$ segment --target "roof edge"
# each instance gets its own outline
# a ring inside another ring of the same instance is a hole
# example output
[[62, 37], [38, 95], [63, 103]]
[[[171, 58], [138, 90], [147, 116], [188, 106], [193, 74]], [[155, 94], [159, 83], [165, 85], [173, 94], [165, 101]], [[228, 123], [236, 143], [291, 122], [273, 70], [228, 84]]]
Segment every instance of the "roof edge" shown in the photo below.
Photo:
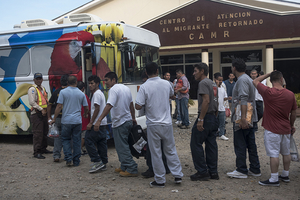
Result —
[[190, 0], [190, 1], [183, 4], [174, 8], [155, 17], [144, 22], [137, 25], [139, 27], [141, 27], [150, 23], [158, 19], [167, 15], [176, 11], [189, 5], [193, 3], [199, 1], [197, 0]]

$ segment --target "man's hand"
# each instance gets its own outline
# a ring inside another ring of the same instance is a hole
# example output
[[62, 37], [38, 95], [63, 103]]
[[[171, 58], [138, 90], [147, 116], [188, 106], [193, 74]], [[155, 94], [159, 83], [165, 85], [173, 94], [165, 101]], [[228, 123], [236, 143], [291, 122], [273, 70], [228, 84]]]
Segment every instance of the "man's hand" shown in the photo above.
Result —
[[230, 96], [229, 95], [228, 100], [232, 100], [232, 97]]
[[137, 123], [136, 119], [132, 119], [133, 125], [137, 125]]
[[90, 123], [87, 125], [87, 130], [91, 130], [91, 129], [93, 125], [94, 124]]
[[197, 124], [197, 131], [198, 129], [201, 133], [204, 129], [203, 124], [203, 121], [198, 121]]
[[291, 129], [291, 135], [293, 135], [294, 134], [296, 130], [294, 126], [292, 126]]
[[99, 126], [100, 128], [101, 121], [97, 121], [94, 126], [94, 131], [97, 131], [95, 132], [99, 131]]
[[54, 119], [53, 121], [52, 119], [51, 121], [47, 123], [50, 125], [51, 125], [55, 123]]
[[44, 109], [41, 111], [43, 116], [46, 116], [47, 112], [47, 111], [48, 110]]
[[248, 129], [249, 127], [247, 120], [244, 118], [242, 118], [240, 123], [239, 126], [240, 128], [244, 129]]

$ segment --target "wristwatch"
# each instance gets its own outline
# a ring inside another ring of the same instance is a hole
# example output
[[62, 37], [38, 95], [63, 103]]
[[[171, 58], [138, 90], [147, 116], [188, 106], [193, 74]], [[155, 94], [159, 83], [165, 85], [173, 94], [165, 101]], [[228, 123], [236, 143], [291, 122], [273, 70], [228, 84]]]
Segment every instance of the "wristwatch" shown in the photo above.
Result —
[[198, 121], [204, 121], [204, 119], [202, 119], [198, 118]]

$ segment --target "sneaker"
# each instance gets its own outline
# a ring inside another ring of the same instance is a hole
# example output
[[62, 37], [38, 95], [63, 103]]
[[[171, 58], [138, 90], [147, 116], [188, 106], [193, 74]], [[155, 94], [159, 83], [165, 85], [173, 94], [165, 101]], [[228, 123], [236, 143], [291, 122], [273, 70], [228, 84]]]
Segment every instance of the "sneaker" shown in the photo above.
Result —
[[278, 180], [282, 180], [282, 181], [287, 183], [291, 181], [290, 180], [288, 176], [284, 177], [280, 175], [278, 178], [280, 179]]
[[175, 123], [176, 125], [180, 125], [182, 122], [177, 120]]
[[154, 172], [148, 169], [148, 170], [140, 174], [145, 178], [149, 178], [154, 177]]
[[235, 170], [232, 172], [228, 172], [227, 175], [228, 176], [232, 178], [247, 178], [247, 175], [242, 173]]
[[164, 188], [165, 186], [165, 184], [163, 183], [160, 184], [155, 181], [151, 182], [150, 181], [150, 186], [151, 188], [154, 187]]
[[269, 179], [265, 181], [259, 181], [259, 184], [265, 186], [280, 186], [280, 185], [279, 181], [275, 182], [270, 182]]
[[72, 161], [66, 161], [66, 165], [69, 167], [72, 166]]
[[261, 173], [256, 173], [258, 174], [253, 173], [249, 168], [248, 170], [248, 174], [249, 176], [253, 176], [257, 177], [261, 176]]
[[54, 158], [54, 162], [59, 162], [61, 160], [58, 158]]
[[183, 126], [178, 127], [181, 129], [189, 129], [189, 126], [181, 125]]
[[190, 179], [193, 181], [207, 181], [210, 177], [209, 173], [207, 172], [203, 174], [201, 174], [198, 172], [190, 176]]
[[106, 165], [105, 163], [101, 169], [102, 171], [106, 171], [107, 169]]
[[92, 167], [89, 171], [89, 173], [93, 173], [99, 170], [105, 166], [102, 162], [94, 162], [94, 163]]
[[209, 171], [210, 177], [210, 179], [219, 180], [219, 178], [218, 173], [210, 173]]
[[137, 177], [138, 175], [138, 173], [132, 174], [134, 173], [130, 173], [126, 171], [124, 171], [126, 172], [122, 171], [118, 174], [120, 174], [120, 176], [125, 177]]
[[124, 172], [121, 168], [116, 168], [115, 171], [117, 173]]
[[175, 180], [174, 180], [176, 184], [180, 184], [182, 182], [182, 178], [175, 178]]
[[219, 138], [226, 141], [230, 138], [228, 138], [224, 135], [223, 135]]

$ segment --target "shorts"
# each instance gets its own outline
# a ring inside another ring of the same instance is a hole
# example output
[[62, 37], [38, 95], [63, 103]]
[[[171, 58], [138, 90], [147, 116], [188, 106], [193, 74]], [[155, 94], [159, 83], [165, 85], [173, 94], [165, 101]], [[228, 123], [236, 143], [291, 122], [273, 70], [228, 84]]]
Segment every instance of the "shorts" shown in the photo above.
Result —
[[267, 155], [267, 156], [276, 158], [279, 157], [279, 153], [283, 155], [290, 155], [290, 138], [291, 134], [284, 134], [284, 135], [272, 133], [271, 131], [265, 130], [264, 135], [264, 142]]
[[85, 130], [81, 132], [81, 138], [84, 139], [85, 138], [86, 130]]

